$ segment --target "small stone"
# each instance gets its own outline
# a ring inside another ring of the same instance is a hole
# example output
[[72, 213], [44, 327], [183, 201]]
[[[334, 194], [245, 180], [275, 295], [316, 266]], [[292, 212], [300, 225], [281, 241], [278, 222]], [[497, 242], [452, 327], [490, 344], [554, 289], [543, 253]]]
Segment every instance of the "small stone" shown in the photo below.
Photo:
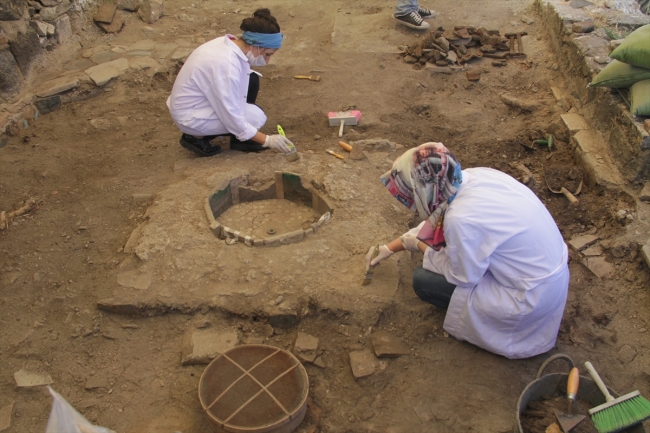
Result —
[[322, 369], [324, 369], [326, 366], [321, 356], [319, 356], [314, 360], [313, 365], [314, 365]]
[[468, 81], [479, 81], [481, 76], [481, 71], [479, 70], [471, 70], [466, 72], [466, 77]]
[[302, 332], [298, 332], [293, 351], [296, 356], [303, 361], [313, 363], [316, 359], [319, 340], [318, 338], [308, 334]]
[[634, 360], [637, 355], [637, 353], [631, 346], [627, 345], [623, 345], [619, 351], [618, 352], [618, 358], [622, 363], [627, 364]]
[[209, 330], [191, 330], [186, 333], [183, 341], [181, 363], [183, 366], [187, 365], [206, 364], [219, 355], [235, 347], [238, 342], [238, 335], [235, 329], [227, 330], [207, 329]]
[[262, 328], [262, 334], [267, 338], [269, 338], [273, 336], [274, 335], [274, 331], [272, 326], [269, 324], [264, 324]]
[[527, 16], [523, 16], [519, 19], [524, 23], [530, 25], [534, 24], [535, 20]]
[[524, 100], [516, 98], [513, 96], [505, 93], [500, 95], [500, 98], [502, 102], [512, 108], [517, 109], [524, 112], [532, 112], [538, 110], [538, 105], [530, 100]]
[[569, 244], [575, 251], [580, 251], [592, 245], [598, 241], [600, 237], [593, 235], [582, 235], [569, 240]]
[[572, 28], [571, 28], [574, 33], [589, 33], [593, 31], [595, 27], [594, 28], [594, 23], [590, 21], [585, 21], [583, 22], [579, 22], [573, 23]]
[[646, 131], [650, 133], [650, 119], [645, 119], [644, 122], [644, 126], [646, 130]]
[[140, 5], [140, 0], [118, 0], [117, 3], [117, 8], [120, 9], [135, 12], [137, 11]]
[[379, 358], [387, 357], [394, 358], [409, 354], [409, 348], [400, 340], [385, 332], [379, 332], [371, 334], [370, 338], [375, 354]]
[[352, 371], [353, 375], [356, 379], [368, 376], [374, 373], [376, 366], [376, 359], [374, 355], [368, 350], [362, 350], [360, 351], [356, 351], [350, 352], [349, 356], [350, 360], [350, 364]]
[[8, 429], [11, 425], [12, 414], [13, 410], [14, 402], [12, 402], [5, 406], [0, 409], [0, 431]]
[[43, 374], [26, 371], [22, 369], [14, 373], [14, 377], [17, 386], [22, 388], [27, 387], [31, 387], [47, 385], [54, 383], [52, 379], [48, 374]]
[[123, 58], [118, 59], [92, 67], [85, 71], [92, 80], [97, 86], [102, 86], [107, 83], [112, 79], [118, 77], [123, 72], [128, 69], [128, 60]]
[[117, 11], [114, 16], [113, 20], [110, 24], [99, 22], [96, 23], [107, 33], [118, 33], [123, 27], [125, 23], [125, 16], [121, 11]]
[[164, 5], [163, 0], [142, 0], [142, 1], [138, 10], [138, 14], [145, 23], [151, 24], [159, 20], [164, 14]]
[[99, 7], [97, 14], [93, 18], [95, 22], [109, 24], [112, 22], [116, 12], [117, 6], [112, 3], [102, 3]]
[[404, 62], [408, 64], [414, 64], [418, 62], [418, 58], [417, 60], [415, 57], [408, 55], [404, 57]]
[[109, 120], [107, 119], [100, 118], [98, 119], [91, 119], [89, 122], [95, 129], [100, 130], [107, 130], [111, 128], [111, 124]]
[[321, 139], [322, 137], [320, 135], [316, 134], [314, 137], [315, 142], [316, 141]]

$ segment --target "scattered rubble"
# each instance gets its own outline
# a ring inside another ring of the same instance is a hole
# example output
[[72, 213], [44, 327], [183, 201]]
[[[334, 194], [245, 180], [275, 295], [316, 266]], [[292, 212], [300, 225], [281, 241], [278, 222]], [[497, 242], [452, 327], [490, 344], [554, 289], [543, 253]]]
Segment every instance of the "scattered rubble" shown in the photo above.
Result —
[[[525, 56], [520, 36], [525, 36], [526, 32], [509, 34], [502, 36], [498, 30], [488, 30], [481, 28], [456, 26], [453, 30], [446, 30], [441, 27], [431, 33], [423, 40], [403, 48], [403, 59], [405, 63], [412, 64], [414, 68], [419, 70], [427, 66], [426, 70], [438, 73], [438, 69], [428, 68], [429, 64], [444, 68], [451, 66], [458, 67], [476, 58], [489, 57], [503, 60], [512, 57]], [[518, 52], [514, 48], [514, 41], [518, 42]]]
[[317, 351], [319, 342], [318, 338], [308, 334], [302, 332], [298, 332], [294, 347], [293, 353], [302, 361], [310, 363], [314, 363], [317, 356]]

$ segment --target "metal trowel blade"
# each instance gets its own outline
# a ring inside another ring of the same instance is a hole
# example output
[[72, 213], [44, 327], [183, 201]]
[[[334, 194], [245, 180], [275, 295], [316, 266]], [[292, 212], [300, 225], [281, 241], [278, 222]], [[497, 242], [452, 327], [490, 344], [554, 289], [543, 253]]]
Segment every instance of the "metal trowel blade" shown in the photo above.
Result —
[[564, 433], [568, 433], [584, 420], [587, 417], [583, 415], [568, 415], [560, 412], [556, 410], [554, 410], [555, 415], [559, 424], [561, 428]]

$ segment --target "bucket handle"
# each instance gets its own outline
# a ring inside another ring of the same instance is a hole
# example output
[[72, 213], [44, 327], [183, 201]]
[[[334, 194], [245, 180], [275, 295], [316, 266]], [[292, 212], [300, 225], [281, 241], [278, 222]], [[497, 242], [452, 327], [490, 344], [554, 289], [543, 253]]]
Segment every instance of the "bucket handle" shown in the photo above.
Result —
[[545, 369], [551, 362], [557, 359], [564, 359], [569, 365], [571, 370], [575, 366], [574, 362], [572, 360], [568, 355], [559, 353], [552, 356], [547, 359], [540, 367], [536, 376], [536, 379], [538, 379], [542, 376]]

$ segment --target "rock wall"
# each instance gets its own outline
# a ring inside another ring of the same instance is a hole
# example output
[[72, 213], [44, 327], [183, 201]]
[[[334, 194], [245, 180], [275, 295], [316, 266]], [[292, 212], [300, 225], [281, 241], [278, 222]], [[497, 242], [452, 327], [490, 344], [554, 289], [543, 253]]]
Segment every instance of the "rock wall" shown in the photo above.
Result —
[[92, 6], [96, 0], [0, 0], [0, 103], [6, 102], [19, 94], [24, 85], [28, 83], [35, 69], [43, 60], [43, 54], [47, 51], [53, 51], [61, 44], [67, 43], [73, 36], [73, 26], [75, 22], [85, 18], [82, 12]]

